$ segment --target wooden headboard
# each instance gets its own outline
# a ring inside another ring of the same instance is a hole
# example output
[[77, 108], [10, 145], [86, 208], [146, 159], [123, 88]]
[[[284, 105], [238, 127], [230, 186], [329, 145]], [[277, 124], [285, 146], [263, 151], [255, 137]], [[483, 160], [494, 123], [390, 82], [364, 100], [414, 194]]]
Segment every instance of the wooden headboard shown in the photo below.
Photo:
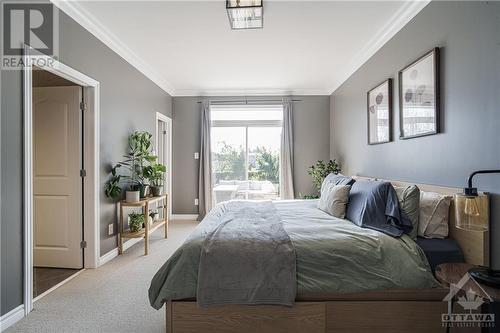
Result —
[[[465, 261], [468, 263], [476, 265], [489, 266], [489, 232], [470, 231], [459, 229], [455, 227], [455, 212], [454, 201], [453, 199], [450, 206], [449, 219], [449, 237], [455, 240], [459, 245], [464, 253]], [[355, 176], [355, 179], [379, 180], [391, 182], [395, 186], [406, 186], [414, 184], [424, 191], [430, 192], [434, 192], [446, 195], [452, 195], [463, 191], [459, 188], [445, 187], [433, 185], [409, 183], [408, 182], [388, 180], [362, 176]]]

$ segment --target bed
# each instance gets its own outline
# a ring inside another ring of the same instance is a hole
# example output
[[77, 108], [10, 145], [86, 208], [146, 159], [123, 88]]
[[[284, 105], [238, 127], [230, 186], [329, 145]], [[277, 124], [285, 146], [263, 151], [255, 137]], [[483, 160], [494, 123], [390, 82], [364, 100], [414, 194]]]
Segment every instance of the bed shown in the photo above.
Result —
[[[219, 206], [197, 228], [186, 242], [167, 262], [153, 279], [150, 290], [150, 302], [156, 309], [166, 303], [166, 332], [350, 332], [368, 330], [372, 332], [423, 332], [441, 332], [441, 314], [447, 311], [447, 304], [442, 301], [448, 290], [440, 286], [434, 279], [423, 249], [407, 236], [394, 238], [372, 230], [362, 229], [345, 220], [336, 219], [316, 209], [314, 201], [288, 201], [275, 204], [283, 220], [283, 226], [292, 239], [297, 257], [297, 292], [294, 307], [266, 305], [240, 305], [236, 304], [202, 307], [196, 304], [196, 286], [201, 244], [204, 235], [210, 227], [210, 219], [214, 219], [225, 208]], [[477, 264], [486, 264], [488, 254], [487, 235], [483, 233], [466, 232], [454, 228], [453, 204], [450, 210], [450, 236], [460, 247], [466, 262]], [[450, 194], [457, 193], [458, 189], [418, 185], [423, 190]], [[355, 242], [359, 238], [356, 247], [341, 244]], [[394, 182], [395, 186], [405, 183]], [[340, 267], [337, 271], [330, 267]], [[364, 258], [359, 261], [352, 258]]]

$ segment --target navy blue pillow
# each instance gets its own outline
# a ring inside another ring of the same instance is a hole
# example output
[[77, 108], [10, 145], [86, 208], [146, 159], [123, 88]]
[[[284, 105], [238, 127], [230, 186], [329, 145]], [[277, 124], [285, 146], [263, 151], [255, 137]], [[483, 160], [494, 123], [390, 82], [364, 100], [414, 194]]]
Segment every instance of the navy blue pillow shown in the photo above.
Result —
[[463, 253], [460, 247], [457, 242], [452, 239], [448, 238], [444, 239], [429, 239], [425, 238], [417, 237], [416, 243], [419, 245], [424, 252], [429, 263], [434, 273], [436, 267], [440, 264], [447, 263], [464, 263], [465, 261]]
[[359, 226], [376, 230], [395, 237], [400, 236], [411, 231], [413, 227], [411, 222], [407, 216], [401, 212], [398, 199], [396, 192], [391, 184], [386, 182], [359, 180], [352, 185], [349, 198], [346, 214], [346, 218]]

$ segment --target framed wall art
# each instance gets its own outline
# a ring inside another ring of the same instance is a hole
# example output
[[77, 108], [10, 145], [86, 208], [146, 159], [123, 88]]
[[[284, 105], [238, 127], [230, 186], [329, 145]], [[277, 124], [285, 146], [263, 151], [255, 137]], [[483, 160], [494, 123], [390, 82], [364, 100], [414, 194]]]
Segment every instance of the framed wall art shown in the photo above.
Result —
[[400, 129], [400, 138], [405, 139], [435, 134], [439, 133], [439, 70], [439, 48], [434, 48], [399, 72], [399, 95]]
[[388, 79], [367, 92], [367, 112], [368, 144], [372, 145], [390, 142], [392, 139], [392, 79]]

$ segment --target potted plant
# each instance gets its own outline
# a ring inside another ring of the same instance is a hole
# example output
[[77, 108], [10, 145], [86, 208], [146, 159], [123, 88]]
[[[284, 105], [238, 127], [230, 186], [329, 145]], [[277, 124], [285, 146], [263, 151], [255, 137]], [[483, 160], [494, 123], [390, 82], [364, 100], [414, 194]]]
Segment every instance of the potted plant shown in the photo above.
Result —
[[[334, 158], [334, 160], [330, 160], [325, 164], [322, 160], [318, 160], [315, 165], [308, 168], [307, 172], [312, 178], [313, 185], [317, 188], [319, 194], [320, 190], [321, 192], [321, 187], [322, 183], [326, 176], [327, 176], [331, 173], [337, 174], [341, 172], [341, 168]], [[304, 195], [303, 198], [308, 199], [319, 198], [319, 195]]]
[[144, 169], [146, 176], [150, 183], [150, 188], [153, 196], [157, 197], [163, 195], [163, 187], [164, 179], [166, 168], [163, 164], [154, 163]]
[[[129, 202], [139, 201], [139, 197], [142, 198], [146, 197], [148, 188], [147, 179], [144, 172], [145, 168], [155, 161], [156, 157], [152, 153], [152, 134], [148, 132], [135, 131], [128, 137], [128, 151], [124, 156], [124, 160], [117, 163], [111, 170], [111, 179], [106, 183], [105, 190], [106, 196], [116, 200], [121, 194], [120, 182], [124, 180], [128, 182], [130, 190], [126, 191], [126, 200]], [[122, 168], [126, 170], [126, 174], [118, 174], [117, 169]]]
[[143, 227], [145, 221], [145, 217], [144, 214], [138, 213], [130, 213], [128, 216], [128, 220], [129, 230], [132, 232], [136, 232], [140, 231]]

